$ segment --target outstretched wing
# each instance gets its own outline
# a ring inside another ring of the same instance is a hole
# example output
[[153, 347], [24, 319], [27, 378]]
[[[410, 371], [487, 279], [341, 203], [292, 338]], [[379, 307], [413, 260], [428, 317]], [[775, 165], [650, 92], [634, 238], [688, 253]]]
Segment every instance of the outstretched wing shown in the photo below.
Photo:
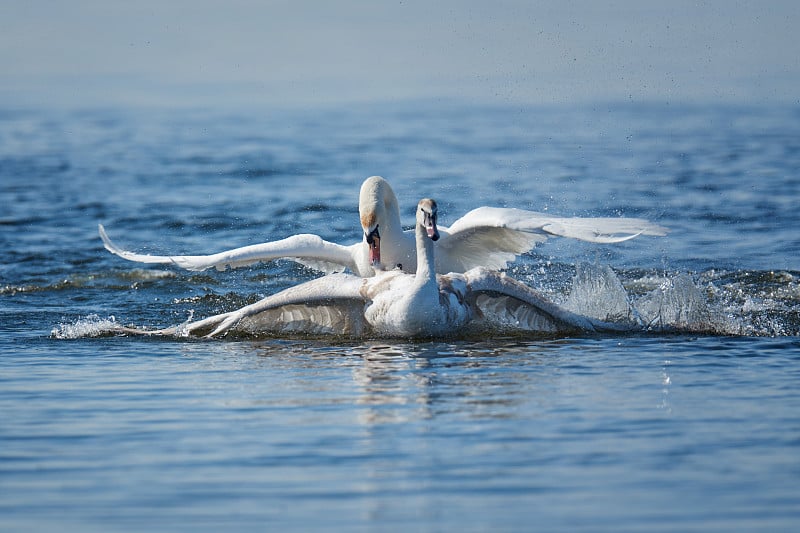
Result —
[[359, 271], [354, 258], [360, 244], [344, 246], [326, 241], [316, 235], [308, 234], [299, 234], [277, 241], [247, 246], [209, 255], [187, 255], [163, 256], [139, 254], [121, 249], [111, 241], [102, 225], [98, 225], [99, 233], [106, 249], [110, 252], [129, 261], [152, 264], [172, 264], [191, 271], [201, 271], [214, 267], [219, 270], [223, 270], [281, 258], [293, 259], [324, 272], [334, 272], [349, 268], [355, 272]]
[[642, 235], [664, 236], [669, 230], [643, 219], [631, 218], [567, 218], [513, 208], [480, 207], [469, 212], [448, 228], [440, 228], [440, 232], [446, 236], [437, 247], [437, 265], [442, 266], [441, 272], [454, 271], [464, 271], [479, 266], [495, 269], [503, 268], [518, 255], [528, 251], [551, 236], [567, 237], [597, 243], [617, 243]]
[[476, 267], [464, 274], [469, 286], [474, 305], [480, 310], [483, 321], [495, 328], [549, 333], [574, 331], [579, 332], [615, 332], [630, 331], [630, 326], [622, 324], [609, 323], [573, 313], [552, 302], [535, 290], [503, 273]]
[[532, 249], [536, 244], [546, 240], [546, 235], [515, 230], [500, 226], [477, 225], [468, 227], [457, 227], [454, 232], [452, 228], [440, 228], [441, 237], [436, 249], [435, 261], [437, 273], [464, 272], [472, 268], [482, 266], [492, 269], [502, 269], [515, 260], [517, 256]]
[[363, 279], [352, 275], [342, 274], [331, 274], [287, 289], [226, 315], [207, 337], [213, 337], [227, 332], [233, 329], [253, 334], [294, 332], [292, 333], [355, 335], [361, 334], [364, 327], [364, 306], [366, 302], [362, 294]]
[[365, 329], [364, 309], [365, 301], [361, 294], [363, 279], [355, 276], [343, 274], [331, 274], [287, 289], [237, 310], [212, 316], [201, 320], [187, 322], [177, 326], [156, 330], [119, 327], [114, 330], [120, 333], [150, 336], [215, 337], [231, 332], [237, 332], [252, 335], [285, 334], [306, 334], [361, 335]]

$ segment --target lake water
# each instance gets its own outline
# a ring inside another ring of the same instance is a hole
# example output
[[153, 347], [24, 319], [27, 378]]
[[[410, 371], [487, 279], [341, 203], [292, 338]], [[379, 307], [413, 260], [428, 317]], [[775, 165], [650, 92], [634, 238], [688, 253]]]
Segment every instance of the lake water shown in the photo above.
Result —
[[[800, 108], [620, 104], [579, 107], [479, 107], [442, 102], [407, 103], [318, 110], [177, 110], [0, 111], [0, 531], [348, 530], [353, 531], [793, 531], [800, 524]], [[118, 245], [141, 252], [199, 254], [311, 232], [344, 245], [358, 240], [357, 191], [363, 179], [376, 173], [388, 178], [400, 199], [404, 223], [411, 225], [416, 201], [424, 195], [438, 200], [442, 225], [479, 205], [517, 207], [567, 216], [631, 216], [648, 218], [670, 228], [667, 238], [643, 237], [612, 246], [553, 239], [511, 264], [509, 272], [557, 301], [588, 313], [608, 301], [603, 282], [621, 280], [631, 306], [653, 327], [629, 335], [495, 338], [420, 342], [313, 338], [147, 339], [108, 334], [108, 325], [167, 326], [238, 307], [319, 274], [285, 260], [231, 271], [194, 273], [127, 262], [104, 251], [96, 229], [101, 222]]]

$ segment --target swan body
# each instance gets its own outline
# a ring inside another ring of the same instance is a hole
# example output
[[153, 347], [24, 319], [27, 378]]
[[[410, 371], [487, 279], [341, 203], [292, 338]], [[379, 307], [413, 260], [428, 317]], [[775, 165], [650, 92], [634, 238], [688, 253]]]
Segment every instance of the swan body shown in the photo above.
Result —
[[479, 267], [463, 273], [435, 274], [434, 242], [441, 237], [436, 224], [437, 208], [434, 200], [424, 199], [418, 205], [414, 234], [416, 245], [416, 273], [410, 274], [399, 270], [377, 271], [375, 276], [364, 278], [349, 274], [335, 273], [291, 287], [238, 310], [162, 330], [149, 331], [120, 328], [122, 332], [155, 335], [203, 335], [213, 337], [236, 331], [252, 334], [278, 333], [327, 334], [407, 338], [420, 337], [447, 337], [470, 332], [508, 330], [547, 333], [571, 332], [620, 331], [621, 327], [572, 313], [547, 300], [536, 291], [502, 273]]
[[[172, 264], [188, 270], [199, 271], [211, 268], [223, 270], [281, 258], [293, 259], [327, 273], [348, 270], [361, 277], [373, 276], [386, 265], [389, 269], [401, 264], [404, 271], [414, 273], [417, 263], [417, 248], [413, 229], [403, 231], [397, 199], [388, 181], [373, 175], [362, 184], [359, 197], [359, 214], [364, 236], [362, 241], [348, 246], [329, 242], [316, 235], [298, 234], [281, 240], [247, 246], [209, 255], [184, 255], [164, 256], [140, 254], [124, 250], [111, 241], [103, 226], [99, 224], [99, 233], [107, 250], [127, 260], [152, 264]], [[479, 265], [490, 269], [502, 269], [517, 257], [552, 236], [568, 237], [596, 243], [617, 243], [642, 235], [664, 236], [668, 230], [645, 220], [634, 218], [567, 218], [513, 208], [480, 207], [469, 212], [448, 227], [441, 227], [434, 268], [437, 273], [464, 272]]]

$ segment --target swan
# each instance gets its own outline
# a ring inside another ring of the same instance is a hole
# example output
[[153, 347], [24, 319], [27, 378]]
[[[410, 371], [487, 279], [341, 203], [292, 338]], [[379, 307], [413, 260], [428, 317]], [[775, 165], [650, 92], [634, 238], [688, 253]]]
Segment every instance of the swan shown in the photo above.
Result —
[[[102, 224], [98, 225], [100, 236], [107, 251], [130, 261], [153, 264], [173, 264], [190, 271], [202, 271], [213, 267], [222, 270], [280, 258], [289, 258], [326, 273], [348, 270], [362, 277], [372, 276], [385, 265], [391, 268], [401, 264], [403, 270], [414, 273], [417, 262], [414, 229], [403, 231], [397, 198], [388, 182], [382, 177], [374, 176], [364, 180], [359, 193], [359, 216], [364, 235], [362, 241], [348, 246], [329, 242], [314, 234], [298, 234], [281, 240], [247, 246], [209, 255], [187, 255], [165, 256], [139, 254], [122, 249], [111, 241]], [[436, 273], [463, 272], [480, 265], [492, 270], [504, 268], [519, 255], [528, 251], [551, 236], [561, 236], [597, 243], [618, 243], [642, 235], [665, 236], [667, 229], [639, 218], [565, 218], [520, 209], [483, 206], [472, 210], [448, 227], [441, 227], [435, 265]]]
[[364, 278], [352, 274], [334, 273], [292, 287], [237, 310], [171, 328], [153, 331], [119, 328], [121, 332], [151, 335], [203, 335], [210, 338], [234, 331], [253, 334], [276, 333], [329, 334], [407, 338], [430, 337], [449, 337], [470, 332], [508, 330], [549, 333], [566, 332], [595, 332], [624, 331], [623, 326], [600, 321], [572, 313], [549, 301], [533, 289], [502, 273], [479, 267], [463, 273], [436, 275], [434, 245], [442, 236], [437, 226], [438, 209], [435, 200], [423, 199], [418, 204], [414, 234], [416, 246], [416, 273], [410, 274], [398, 269], [376, 272], [376, 276]]

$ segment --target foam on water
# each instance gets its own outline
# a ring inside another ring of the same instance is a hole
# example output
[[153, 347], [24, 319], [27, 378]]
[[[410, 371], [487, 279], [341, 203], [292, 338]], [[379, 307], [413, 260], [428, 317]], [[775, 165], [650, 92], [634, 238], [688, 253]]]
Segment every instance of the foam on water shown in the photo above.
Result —
[[679, 330], [720, 332], [715, 326], [707, 300], [696, 286], [689, 275], [683, 273], [671, 278], [666, 278], [660, 286], [636, 301], [635, 306], [645, 326], [649, 329], [661, 330], [674, 328]]
[[62, 340], [104, 336], [117, 330], [120, 326], [113, 315], [106, 318], [102, 318], [95, 314], [91, 314], [72, 323], [62, 323], [52, 329], [50, 337]]
[[699, 281], [703, 284], [705, 292], [727, 327], [727, 331], [732, 334], [767, 336], [795, 336], [800, 334], [800, 277], [795, 273], [780, 271], [725, 271], [709, 270], [699, 276]]
[[[633, 332], [686, 332], [720, 335], [780, 336], [797, 335], [800, 330], [800, 290], [797, 276], [787, 272], [708, 272], [700, 274], [682, 273], [673, 274], [653, 272], [616, 272], [607, 264], [579, 263], [571, 280], [547, 281], [544, 287], [524, 275], [519, 278], [544, 292], [551, 299], [574, 313], [621, 325]], [[230, 292], [223, 295], [213, 293], [172, 300], [173, 307], [163, 309], [164, 314], [188, 313], [188, 319], [175, 326], [175, 337], [189, 337], [186, 325], [194, 319], [195, 309], [178, 309], [186, 304], [199, 305], [215, 312], [232, 310], [258, 301], [259, 295]], [[119, 333], [121, 326], [113, 315], [105, 318], [92, 314], [71, 323], [62, 323], [52, 329], [51, 337], [59, 339], [74, 339]], [[269, 293], [282, 289], [284, 284]], [[508, 333], [498, 330], [497, 334]]]
[[[610, 266], [582, 263], [577, 266], [564, 306], [573, 312], [606, 321], [631, 324], [632, 328], [649, 331], [678, 331], [725, 335], [785, 336], [797, 334], [800, 302], [795, 276], [790, 273], [736, 273], [737, 281], [730, 282], [727, 274], [723, 276], [713, 272], [697, 275], [682, 273], [672, 275], [649, 273], [630, 279], [625, 285]], [[745, 277], [749, 283], [744, 283], [739, 277]]]
[[[797, 492], [800, 360], [800, 209], [800, 114], [798, 106], [748, 109], [699, 106], [504, 107], [491, 109], [438, 102], [348, 107], [331, 112], [239, 113], [104, 110], [54, 115], [34, 110], [0, 115], [0, 350], [0, 439], [3, 445], [1, 529], [22, 531], [237, 530], [381, 529], [517, 530], [536, 525], [548, 531], [679, 530], [800, 531], [800, 497]], [[189, 273], [169, 265], [140, 267], [105, 252], [96, 225], [104, 222], [120, 244], [145, 254], [209, 253], [308, 232], [345, 245], [360, 240], [356, 197], [363, 178], [377, 172], [392, 182], [407, 225], [421, 195], [438, 199], [444, 226], [479, 205], [514, 207], [566, 216], [643, 217], [670, 228], [670, 235], [599, 246], [552, 238], [510, 266], [509, 274], [563, 305], [630, 324], [633, 334], [556, 339], [532, 335], [423, 342], [308, 338], [188, 342], [178, 335], [154, 343], [141, 336], [118, 338], [127, 326], [159, 328], [225, 312], [319, 275], [280, 261], [224, 272]], [[710, 319], [714, 330], [674, 335], [673, 323], [695, 328]]]

